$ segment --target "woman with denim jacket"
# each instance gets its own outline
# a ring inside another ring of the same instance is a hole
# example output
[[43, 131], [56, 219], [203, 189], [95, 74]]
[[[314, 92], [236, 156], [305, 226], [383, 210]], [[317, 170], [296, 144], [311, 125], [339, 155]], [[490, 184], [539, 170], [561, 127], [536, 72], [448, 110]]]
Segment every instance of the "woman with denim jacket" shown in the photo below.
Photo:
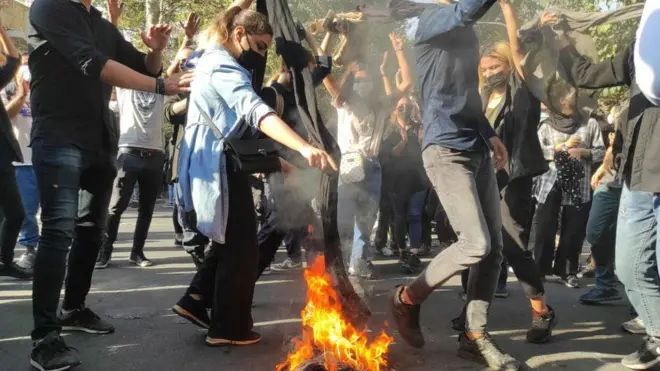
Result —
[[[206, 32], [207, 43], [196, 67], [195, 79], [192, 83], [186, 130], [181, 147], [179, 162], [179, 205], [184, 213], [197, 216], [186, 220], [213, 241], [203, 264], [193, 279], [186, 293], [172, 310], [200, 327], [208, 328], [207, 345], [247, 345], [257, 343], [262, 336], [252, 330], [251, 306], [257, 274], [257, 242], [256, 218], [248, 175], [239, 171], [230, 157], [223, 152], [223, 137], [238, 135], [236, 131], [257, 129], [276, 141], [300, 153], [311, 166], [323, 169], [336, 166], [327, 153], [313, 147], [300, 137], [273, 112], [256, 93], [253, 78], [265, 69], [266, 59], [265, 55], [272, 41], [273, 31], [265, 15], [248, 9], [252, 0], [239, 0], [218, 16]], [[238, 124], [242, 118], [249, 127], [243, 129]], [[283, 162], [283, 171], [292, 170], [291, 166]], [[211, 318], [207, 316], [206, 308], [212, 308]]]

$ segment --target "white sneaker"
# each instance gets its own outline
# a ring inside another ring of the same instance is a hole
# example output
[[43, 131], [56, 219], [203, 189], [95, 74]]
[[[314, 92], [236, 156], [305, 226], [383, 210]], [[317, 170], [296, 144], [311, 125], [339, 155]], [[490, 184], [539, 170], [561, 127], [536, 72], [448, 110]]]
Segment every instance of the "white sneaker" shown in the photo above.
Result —
[[272, 271], [277, 272], [294, 271], [302, 269], [302, 263], [293, 261], [291, 258], [287, 258], [282, 263], [276, 264], [271, 265], [271, 267]]
[[27, 270], [31, 270], [33, 269], [36, 255], [34, 252], [25, 252], [19, 259], [16, 263], [18, 266], [22, 268]]
[[264, 271], [262, 272], [262, 276], [270, 275], [272, 273], [271, 266], [267, 266], [269, 267], [266, 267]]
[[382, 256], [387, 257], [391, 257], [395, 254], [394, 253], [389, 247], [383, 247], [379, 252]]

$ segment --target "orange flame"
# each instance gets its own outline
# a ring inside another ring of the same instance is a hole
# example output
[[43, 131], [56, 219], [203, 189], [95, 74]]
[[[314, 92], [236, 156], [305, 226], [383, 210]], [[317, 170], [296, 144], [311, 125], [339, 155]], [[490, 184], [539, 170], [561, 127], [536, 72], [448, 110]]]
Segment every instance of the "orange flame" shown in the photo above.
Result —
[[388, 365], [385, 356], [389, 346], [395, 340], [383, 331], [373, 342], [369, 343], [367, 336], [367, 331], [359, 331], [342, 317], [342, 309], [340, 299], [332, 286], [331, 276], [326, 272], [324, 257], [318, 256], [312, 266], [307, 268], [304, 273], [305, 279], [308, 287], [306, 308], [301, 313], [303, 326], [309, 329], [309, 334], [301, 339], [296, 339], [296, 349], [294, 353], [289, 354], [285, 362], [276, 366], [276, 371], [295, 370], [306, 361], [315, 357], [315, 348], [323, 354], [323, 366], [329, 371], [337, 371], [340, 366], [349, 366], [356, 370], [363, 371], [381, 371]]

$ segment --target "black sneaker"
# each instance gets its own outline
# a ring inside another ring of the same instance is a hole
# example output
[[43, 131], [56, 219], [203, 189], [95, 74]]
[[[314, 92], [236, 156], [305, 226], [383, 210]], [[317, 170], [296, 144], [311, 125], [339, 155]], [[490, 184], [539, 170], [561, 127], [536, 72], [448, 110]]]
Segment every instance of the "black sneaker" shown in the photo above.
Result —
[[528, 331], [526, 337], [527, 341], [534, 344], [540, 344], [548, 342], [552, 335], [552, 330], [557, 324], [557, 320], [555, 312], [549, 305], [548, 308], [549, 312], [545, 314], [541, 314], [533, 313], [533, 319], [531, 328]]
[[418, 250], [417, 255], [423, 257], [424, 257], [428, 256], [432, 254], [432, 250], [431, 250], [430, 246], [424, 243], [425, 244], [422, 244]]
[[108, 334], [114, 332], [114, 326], [106, 322], [88, 308], [83, 308], [85, 309], [77, 310], [67, 315], [60, 312], [59, 320], [63, 331], [80, 331], [92, 334]]
[[108, 266], [110, 259], [110, 258], [101, 253], [99, 255], [95, 264], [95, 269], [106, 269]]
[[202, 328], [209, 329], [210, 327], [210, 319], [206, 310], [205, 306], [202, 301], [194, 300], [190, 295], [186, 294], [173, 306], [172, 311], [181, 317]]
[[129, 262], [133, 265], [143, 268], [149, 267], [153, 265], [152, 261], [146, 258], [142, 252], [138, 253], [131, 253], [131, 255], [129, 259]]
[[494, 294], [494, 297], [499, 298], [507, 298], [509, 295], [506, 283], [502, 284], [498, 283], [496, 290]]
[[458, 356], [462, 358], [472, 360], [483, 364], [487, 366], [492, 370], [509, 371], [515, 371], [519, 370], [521, 366], [519, 362], [511, 356], [505, 353], [499, 348], [487, 333], [482, 337], [471, 341], [463, 332], [459, 337], [459, 343]]
[[464, 331], [465, 333], [465, 322], [463, 317], [459, 316], [451, 320], [451, 326], [454, 331], [463, 333]]
[[392, 315], [395, 323], [402, 338], [411, 346], [417, 348], [423, 348], [425, 341], [420, 327], [419, 320], [421, 309], [421, 305], [409, 305], [402, 302], [400, 296], [405, 287], [401, 285], [396, 288], [390, 297], [390, 303]]
[[22, 280], [29, 280], [33, 278], [33, 274], [32, 270], [26, 269], [19, 266], [13, 262], [10, 264], [5, 265], [0, 271], [0, 276], [6, 276], [11, 277]]
[[578, 277], [574, 275], [570, 275], [566, 277], [561, 279], [565, 286], [569, 287], [570, 288], [580, 288], [580, 283]]
[[34, 344], [31, 354], [30, 361], [31, 366], [41, 371], [64, 371], [78, 366], [82, 363], [74, 353], [75, 349], [67, 346], [61, 336], [56, 332], [51, 332], [49, 335]]
[[240, 345], [250, 345], [258, 343], [262, 338], [260, 334], [253, 331], [251, 331], [243, 336], [234, 337], [218, 336], [212, 335], [209, 333], [205, 341], [208, 346], [216, 347], [214, 346]]
[[422, 262], [417, 255], [407, 252], [409, 253], [404, 253], [399, 262], [400, 265], [404, 273], [409, 274], [413, 274], [417, 273], [421, 270], [422, 266]]
[[648, 370], [659, 364], [660, 366], [660, 339], [649, 336], [647, 336], [644, 341], [639, 350], [623, 358], [621, 362], [624, 367], [635, 370]]

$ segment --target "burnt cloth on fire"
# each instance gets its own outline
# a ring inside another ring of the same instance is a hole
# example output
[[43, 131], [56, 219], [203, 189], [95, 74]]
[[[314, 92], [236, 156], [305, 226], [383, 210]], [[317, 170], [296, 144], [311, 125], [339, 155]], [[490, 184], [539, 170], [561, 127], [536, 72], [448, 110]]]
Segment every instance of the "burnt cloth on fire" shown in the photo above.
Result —
[[[295, 23], [286, 0], [257, 0], [257, 10], [267, 15], [274, 32], [276, 50], [290, 70], [296, 101], [301, 118], [308, 131], [311, 144], [325, 150], [339, 163], [340, 154], [338, 146], [332, 135], [323, 124], [318, 110], [311, 72], [308, 67], [306, 53], [297, 52], [302, 48]], [[322, 234], [322, 242], [327, 267], [332, 276], [344, 303], [345, 314], [351, 322], [358, 323], [364, 321], [370, 314], [369, 309], [356, 293], [348, 278], [342, 256], [337, 225], [337, 191], [338, 179], [337, 175], [324, 174], [321, 179], [317, 198], [319, 202], [321, 218], [320, 224], [314, 228], [314, 235]]]

